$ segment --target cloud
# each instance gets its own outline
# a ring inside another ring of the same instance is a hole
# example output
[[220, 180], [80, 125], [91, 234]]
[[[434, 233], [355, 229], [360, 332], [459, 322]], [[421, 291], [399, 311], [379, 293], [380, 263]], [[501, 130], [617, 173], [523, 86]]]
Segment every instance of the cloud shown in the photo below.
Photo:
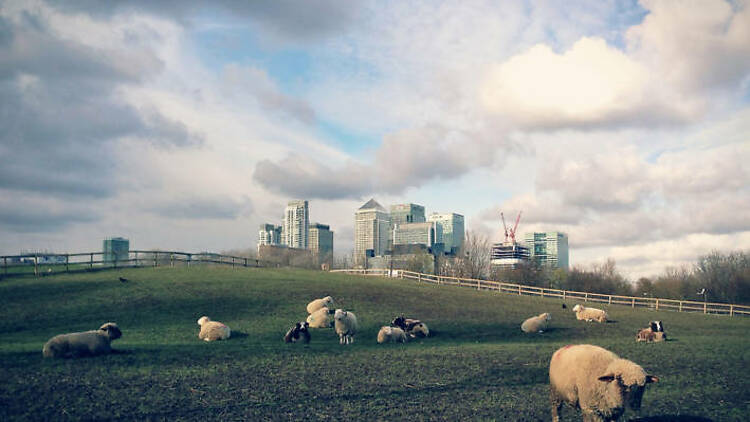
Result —
[[76, 203], [71, 204], [66, 201], [61, 201], [44, 195], [33, 195], [20, 198], [13, 196], [11, 192], [0, 189], [0, 230], [9, 232], [22, 233], [50, 233], [63, 231], [72, 225], [80, 223], [91, 223], [100, 220], [98, 213], [88, 208], [86, 204]]
[[246, 215], [252, 212], [252, 204], [248, 197], [241, 200], [224, 197], [209, 198], [193, 197], [195, 196], [176, 199], [149, 206], [148, 211], [155, 214], [168, 219], [235, 219], [241, 215]]

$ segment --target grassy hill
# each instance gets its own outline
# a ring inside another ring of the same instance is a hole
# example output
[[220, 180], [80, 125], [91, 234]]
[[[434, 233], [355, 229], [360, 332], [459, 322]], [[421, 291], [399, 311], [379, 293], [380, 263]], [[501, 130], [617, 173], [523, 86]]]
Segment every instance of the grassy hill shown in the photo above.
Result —
[[[561, 310], [560, 301], [385, 279], [296, 270], [195, 267], [137, 269], [31, 278], [13, 278], [0, 281], [0, 372], [0, 420], [268, 420], [367, 420], [444, 419], [549, 420], [548, 365], [552, 352], [570, 343], [595, 343], [638, 363], [662, 380], [646, 390], [641, 416], [694, 415], [718, 421], [745, 420], [750, 412], [750, 382], [746, 371], [750, 356], [750, 318], [659, 312], [616, 306], [605, 307], [616, 323], [600, 324], [577, 322], [570, 308]], [[310, 346], [283, 344], [283, 334], [294, 322], [306, 318], [305, 306], [311, 299], [331, 294], [341, 307], [355, 311], [362, 327], [353, 346], [340, 346], [333, 330], [313, 330]], [[45, 341], [58, 333], [95, 329], [108, 320], [118, 322], [124, 336], [112, 344], [122, 353], [83, 359], [42, 359], [41, 350]], [[406, 344], [377, 345], [376, 331], [401, 312], [425, 320], [436, 336]], [[204, 314], [227, 324], [234, 330], [232, 340], [207, 344], [197, 339], [197, 319]], [[653, 319], [663, 319], [670, 341], [660, 344], [634, 343], [635, 332]], [[545, 311], [552, 312], [552, 329], [540, 335], [524, 335], [518, 327], [525, 318]], [[562, 415], [581, 419], [566, 407]], [[119, 275], [130, 279], [126, 284], [118, 281]]]

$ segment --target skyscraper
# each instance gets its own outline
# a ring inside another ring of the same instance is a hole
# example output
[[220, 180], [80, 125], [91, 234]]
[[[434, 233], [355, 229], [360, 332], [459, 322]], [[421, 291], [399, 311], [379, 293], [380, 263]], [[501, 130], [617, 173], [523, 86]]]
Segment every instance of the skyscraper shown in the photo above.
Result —
[[530, 232], [524, 234], [524, 241], [528, 246], [530, 250], [531, 258], [537, 260], [541, 265], [556, 268], [569, 269], [569, 259], [568, 238], [567, 234], [559, 232]]
[[327, 262], [327, 263], [332, 264], [333, 256], [333, 233], [328, 225], [317, 223], [315, 223], [310, 226], [309, 233], [309, 239], [310, 249], [317, 258], [319, 263]]
[[271, 224], [261, 224], [259, 228], [258, 246], [263, 245], [280, 245], [282, 242], [281, 235], [282, 231], [282, 227]]
[[441, 226], [440, 235], [436, 241], [444, 244], [444, 249], [446, 253], [456, 254], [463, 245], [464, 239], [464, 216], [456, 213], [444, 213], [442, 214], [434, 213], [429, 216], [428, 221], [436, 223]]
[[288, 247], [306, 249], [309, 247], [309, 216], [308, 201], [304, 200], [297, 200], [289, 202], [285, 210], [283, 229], [283, 243]]
[[411, 203], [404, 204], [398, 204], [390, 206], [390, 213], [392, 225], [410, 223], [419, 223], [426, 222], [425, 215], [425, 210], [424, 206]]
[[386, 210], [375, 200], [371, 199], [355, 212], [354, 255], [354, 260], [357, 265], [362, 265], [365, 261], [365, 255], [368, 254], [375, 256], [383, 255], [388, 248], [390, 236], [390, 217]]

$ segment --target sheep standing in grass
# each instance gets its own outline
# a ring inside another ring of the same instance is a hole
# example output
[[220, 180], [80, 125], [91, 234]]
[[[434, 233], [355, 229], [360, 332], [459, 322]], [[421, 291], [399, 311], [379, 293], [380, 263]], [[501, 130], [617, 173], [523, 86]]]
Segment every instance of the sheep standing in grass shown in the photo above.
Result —
[[57, 335], [50, 339], [43, 347], [43, 357], [74, 357], [91, 356], [109, 353], [111, 350], [110, 342], [121, 337], [122, 333], [116, 323], [108, 322], [103, 325], [97, 330], [82, 332]]
[[521, 326], [521, 330], [526, 333], [540, 333], [547, 329], [549, 321], [551, 320], [551, 315], [548, 313], [542, 313], [540, 315], [526, 319]]
[[382, 344], [388, 342], [396, 342], [407, 343], [407, 337], [404, 331], [400, 327], [383, 326], [379, 331], [377, 337], [377, 342]]
[[307, 317], [306, 322], [309, 323], [309, 328], [330, 328], [333, 324], [333, 320], [331, 316], [332, 311], [331, 311], [326, 307], [322, 307], [311, 314]]
[[553, 355], [550, 362], [550, 391], [552, 418], [553, 422], [560, 421], [559, 413], [564, 403], [581, 409], [584, 421], [616, 421], [623, 415], [626, 405], [635, 411], [639, 411], [646, 384], [659, 381], [657, 377], [647, 374], [643, 368], [631, 361], [620, 358], [612, 352], [594, 345], [569, 345], [557, 350]]
[[420, 337], [428, 337], [430, 332], [426, 324], [419, 320], [418, 319], [406, 318], [402, 315], [393, 320], [391, 323], [392, 326], [401, 328], [408, 335], [413, 338]]
[[354, 313], [337, 309], [334, 314], [334, 327], [336, 332], [340, 338], [340, 344], [350, 344], [354, 342], [354, 336], [356, 333], [358, 328], [358, 324], [356, 316]]
[[576, 314], [576, 318], [579, 320], [592, 321], [596, 321], [602, 323], [606, 322], [608, 318], [607, 313], [603, 310], [595, 308], [584, 307], [583, 305], [578, 304], [572, 309]]
[[206, 341], [227, 340], [231, 335], [231, 331], [229, 327], [222, 323], [217, 321], [213, 321], [207, 316], [202, 316], [197, 322], [201, 327], [198, 335], [199, 339]]
[[324, 307], [331, 309], [335, 306], [333, 298], [330, 296], [326, 296], [326, 297], [314, 300], [309, 303], [306, 308], [308, 314], [312, 314], [318, 310]]

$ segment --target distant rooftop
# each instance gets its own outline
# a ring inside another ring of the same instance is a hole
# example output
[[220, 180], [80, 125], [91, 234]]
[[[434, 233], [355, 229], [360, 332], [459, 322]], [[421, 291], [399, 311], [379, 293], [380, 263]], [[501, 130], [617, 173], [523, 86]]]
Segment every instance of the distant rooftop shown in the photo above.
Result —
[[379, 211], [386, 212], [387, 212], [385, 208], [383, 207], [376, 201], [372, 197], [369, 201], [359, 208], [359, 210], [364, 210], [375, 209]]

